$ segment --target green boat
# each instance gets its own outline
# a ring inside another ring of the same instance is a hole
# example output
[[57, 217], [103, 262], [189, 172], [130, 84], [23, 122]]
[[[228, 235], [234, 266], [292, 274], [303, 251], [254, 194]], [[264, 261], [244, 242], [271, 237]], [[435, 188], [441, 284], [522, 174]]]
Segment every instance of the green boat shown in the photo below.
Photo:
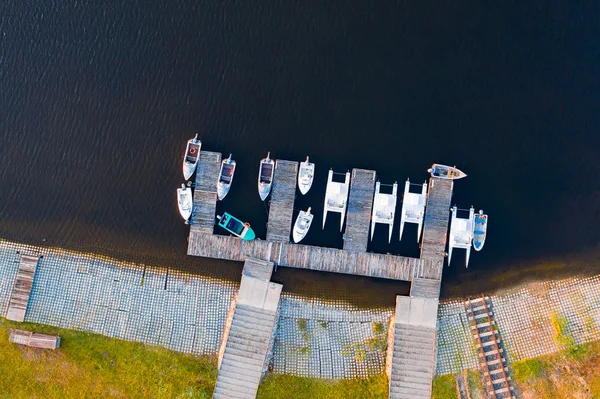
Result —
[[231, 215], [226, 212], [224, 212], [223, 216], [217, 216], [218, 221], [219, 219], [218, 225], [228, 231], [234, 235], [243, 239], [244, 240], [254, 240], [256, 236], [249, 223], [244, 223], [238, 219]]

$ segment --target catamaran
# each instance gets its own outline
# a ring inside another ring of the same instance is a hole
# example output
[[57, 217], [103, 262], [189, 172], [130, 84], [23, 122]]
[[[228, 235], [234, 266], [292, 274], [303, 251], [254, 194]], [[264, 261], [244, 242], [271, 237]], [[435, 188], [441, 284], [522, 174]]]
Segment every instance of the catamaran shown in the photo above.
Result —
[[293, 231], [293, 237], [294, 243], [298, 243], [305, 237], [309, 230], [312, 223], [313, 217], [313, 213], [312, 215], [310, 206], [307, 211], [300, 211], [295, 223]]
[[183, 183], [180, 188], [177, 188], [177, 192], [178, 208], [181, 215], [183, 219], [187, 221], [191, 216], [192, 211], [193, 207], [193, 202], [192, 191], [190, 187], [186, 187]]
[[256, 236], [249, 223], [244, 223], [226, 212], [221, 216], [216, 215], [218, 220], [218, 225], [228, 231], [232, 234], [245, 240], [254, 240]]
[[438, 178], [454, 180], [463, 178], [467, 176], [466, 174], [454, 166], [454, 167], [438, 164], [433, 164], [428, 170], [432, 177], [438, 177]]
[[218, 200], [223, 200], [228, 193], [230, 189], [234, 175], [236, 167], [236, 161], [232, 160], [232, 156], [230, 153], [229, 157], [221, 162], [221, 167], [217, 184], [217, 190]]
[[468, 266], [473, 235], [474, 213], [474, 209], [472, 206], [469, 211], [469, 218], [457, 218], [457, 207], [453, 206], [451, 210], [452, 212], [449, 242], [448, 265], [450, 265], [453, 248], [462, 248], [466, 250], [466, 260], [465, 265]]
[[371, 240], [373, 239], [374, 231], [376, 223], [387, 224], [388, 226], [388, 243], [391, 242], [397, 199], [397, 191], [398, 185], [396, 181], [393, 185], [392, 194], [382, 193], [380, 191], [380, 183], [378, 180], [376, 185], [371, 222]]
[[188, 140], [186, 149], [183, 161], [183, 173], [185, 180], [188, 180], [194, 173], [196, 169], [199, 155], [202, 143], [198, 138], [198, 134], [196, 134], [194, 138]]
[[313, 181], [315, 167], [314, 163], [309, 162], [309, 157], [307, 156], [306, 160], [300, 163], [299, 173], [298, 180], [298, 186], [300, 191], [302, 195], [305, 195], [310, 189], [312, 185]]
[[347, 205], [350, 181], [350, 172], [345, 173], [345, 180], [343, 183], [339, 182], [332, 182], [334, 172], [330, 169], [328, 176], [328, 183], [327, 183], [325, 199], [323, 215], [323, 229], [324, 229], [328, 211], [329, 212], [336, 212], [341, 214], [340, 223], [340, 233], [343, 227]]
[[488, 215], [484, 214], [482, 210], [479, 210], [479, 214], [475, 214], [473, 236], [473, 246], [476, 251], [480, 251], [484, 245], [486, 236], [488, 219]]
[[263, 201], [266, 199], [270, 192], [273, 181], [274, 169], [274, 161], [270, 157], [270, 152], [268, 152], [267, 157], [261, 160], [260, 163], [258, 179], [258, 189], [261, 200]]
[[418, 225], [417, 238], [417, 244], [420, 240], [424, 218], [426, 199], [427, 201], [427, 182], [423, 183], [421, 193], [411, 193], [410, 188], [411, 184], [408, 178], [405, 183], [405, 187], [401, 213], [400, 232], [400, 240], [401, 240], [405, 223], [412, 223]]

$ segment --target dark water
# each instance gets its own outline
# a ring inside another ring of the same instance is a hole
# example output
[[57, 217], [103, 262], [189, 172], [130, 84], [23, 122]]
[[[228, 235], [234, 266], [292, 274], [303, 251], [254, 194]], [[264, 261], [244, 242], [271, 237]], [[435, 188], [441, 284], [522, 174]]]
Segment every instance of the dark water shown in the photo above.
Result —
[[[524, 260], [562, 255], [595, 246], [600, 239], [600, 73], [600, 35], [598, 2], [536, 6], [492, 3], [478, 6], [440, 5], [435, 8], [401, 2], [281, 2], [149, 1], [145, 2], [9, 1], [0, 3], [0, 236], [10, 239], [98, 251], [234, 279], [239, 278], [239, 264], [185, 257], [187, 230], [177, 212], [174, 190], [182, 182], [181, 155], [185, 140], [200, 131], [204, 149], [233, 154], [239, 165], [230, 195], [218, 206], [264, 230], [267, 212], [256, 191], [257, 165], [268, 149], [274, 158], [301, 160], [308, 154], [317, 165], [316, 183], [309, 195], [296, 201], [299, 209], [310, 205], [320, 215], [328, 167], [340, 172], [356, 167], [375, 169], [383, 183], [423, 182], [431, 162], [455, 164], [470, 175], [456, 184], [453, 201], [463, 209], [473, 205], [490, 213], [489, 233], [483, 253], [473, 253], [469, 268], [479, 274]], [[321, 293], [393, 303], [393, 293], [407, 292], [406, 284], [286, 270], [277, 275], [289, 291]], [[417, 255], [416, 230], [409, 226], [402, 244], [387, 245], [384, 227], [377, 229], [373, 250]], [[307, 243], [341, 246], [335, 214], [322, 232], [318, 215]], [[459, 280], [465, 271], [460, 250], [445, 273], [445, 285]]]

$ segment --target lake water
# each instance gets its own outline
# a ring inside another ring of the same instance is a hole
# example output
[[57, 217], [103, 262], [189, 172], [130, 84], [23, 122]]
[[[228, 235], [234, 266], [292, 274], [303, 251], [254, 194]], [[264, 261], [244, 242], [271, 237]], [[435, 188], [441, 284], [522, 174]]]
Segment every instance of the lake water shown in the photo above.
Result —
[[[425, 182], [427, 167], [434, 162], [456, 165], [470, 176], [456, 183], [453, 200], [460, 208], [484, 209], [491, 219], [484, 251], [472, 254], [469, 270], [494, 270], [524, 259], [555, 256], [595, 246], [600, 239], [600, 74], [600, 37], [597, 3], [535, 7], [528, 5], [495, 4], [476, 8], [453, 4], [434, 9], [402, 2], [376, 3], [336, 1], [311, 6], [301, 1], [256, 3], [207, 1], [88, 2], [64, 1], [2, 2], [0, 12], [0, 236], [31, 243], [97, 251], [238, 280], [240, 265], [185, 256], [188, 230], [178, 215], [174, 190], [182, 183], [181, 156], [186, 140], [199, 131], [204, 149], [233, 154], [238, 164], [233, 188], [218, 208], [248, 221], [263, 235], [267, 212], [256, 191], [257, 163], [269, 150], [274, 158], [302, 161], [308, 154], [318, 167], [312, 191], [295, 202], [298, 209], [310, 206], [320, 215], [328, 169], [343, 172], [354, 167], [375, 169], [382, 183]], [[340, 298], [359, 297], [390, 304], [395, 293], [407, 293], [407, 284], [286, 270], [276, 276], [288, 290]], [[397, 220], [392, 245], [388, 246], [384, 227], [378, 227], [371, 250], [417, 256], [416, 227], [409, 226], [399, 244]], [[322, 232], [318, 215], [306, 242], [326, 246], [341, 246], [335, 215]], [[465, 272], [463, 251], [458, 250], [444, 276], [448, 285]]]

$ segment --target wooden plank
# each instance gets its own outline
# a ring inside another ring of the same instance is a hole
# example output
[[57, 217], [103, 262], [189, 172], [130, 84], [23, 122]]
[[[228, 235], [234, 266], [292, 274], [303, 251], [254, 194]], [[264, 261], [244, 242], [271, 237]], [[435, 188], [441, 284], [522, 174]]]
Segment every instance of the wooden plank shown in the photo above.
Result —
[[19, 267], [11, 295], [9, 301], [6, 318], [13, 321], [22, 322], [23, 323], [31, 291], [39, 257], [34, 255], [21, 254], [19, 262]]
[[288, 243], [290, 240], [294, 205], [298, 170], [298, 163], [293, 161], [277, 160], [275, 168], [269, 211], [267, 227], [267, 241]]
[[365, 252], [367, 248], [374, 194], [375, 179], [376, 171], [361, 169], [353, 169], [352, 171], [350, 188], [343, 248], [344, 250]]
[[216, 183], [219, 175], [221, 160], [221, 154], [216, 152], [202, 151], [201, 150], [196, 171], [195, 187], [193, 198], [193, 208], [190, 223], [196, 229], [208, 233], [212, 233], [214, 228], [216, 209], [217, 195]]
[[29, 331], [17, 330], [10, 330], [9, 340], [10, 342], [31, 347], [47, 349], [56, 349], [60, 346], [60, 342], [61, 338], [58, 336], [54, 336], [42, 334], [33, 333]]

